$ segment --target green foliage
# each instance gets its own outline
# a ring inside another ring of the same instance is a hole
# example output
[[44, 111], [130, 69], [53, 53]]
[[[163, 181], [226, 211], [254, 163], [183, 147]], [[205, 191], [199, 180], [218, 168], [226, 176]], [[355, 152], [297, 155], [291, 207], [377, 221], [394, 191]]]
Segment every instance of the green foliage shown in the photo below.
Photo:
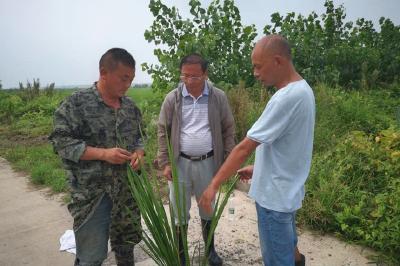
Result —
[[[325, 0], [326, 12], [319, 16], [314, 12], [305, 16], [291, 12], [282, 17], [278, 12], [271, 15], [271, 25], [266, 25], [263, 33], [270, 34], [278, 33], [285, 36], [292, 45], [294, 63], [303, 76], [311, 83], [323, 82], [331, 86], [339, 86], [350, 89], [370, 89], [378, 85], [387, 85], [399, 81], [400, 63], [400, 26], [394, 25], [391, 20], [382, 17], [379, 21], [380, 30], [376, 30], [372, 22], [361, 18], [353, 22], [345, 22], [346, 15], [344, 5], [335, 7], [332, 0]], [[217, 83], [223, 82], [237, 85], [241, 79], [245, 81], [246, 86], [254, 85], [254, 79], [251, 68], [250, 55], [256, 33], [254, 25], [248, 26], [242, 25], [239, 11], [232, 0], [226, 1], [213, 0], [207, 8], [203, 8], [198, 0], [189, 1], [191, 20], [182, 18], [178, 11], [175, 7], [168, 7], [159, 0], [151, 0], [149, 6], [150, 10], [155, 18], [151, 28], [145, 32], [145, 39], [160, 47], [153, 51], [161, 65], [153, 65], [143, 64], [142, 68], [152, 75], [155, 88], [165, 92], [172, 84], [178, 81], [179, 69], [179, 60], [188, 53], [195, 52], [203, 54], [210, 62], [210, 68], [209, 75], [211, 80]]]
[[143, 64], [142, 68], [148, 72], [153, 77], [153, 88], [164, 91], [170, 88], [169, 84], [179, 81], [179, 63], [181, 58], [190, 53], [195, 52], [202, 54], [210, 62], [209, 77], [215, 82], [225, 82], [237, 85], [241, 79], [250, 85], [254, 83], [250, 56], [256, 32], [254, 25], [248, 26], [242, 25], [239, 11], [232, 0], [221, 1], [213, 0], [207, 8], [202, 8], [199, 0], [189, 0], [190, 12], [193, 19], [183, 19], [175, 7], [169, 8], [159, 0], [150, 0], [149, 8], [155, 19], [150, 29], [145, 31], [145, 39], [163, 48], [155, 48], [154, 52], [161, 65], [153, 65]]
[[379, 21], [381, 31], [376, 31], [372, 22], [362, 18], [354, 22], [345, 22], [346, 14], [343, 5], [335, 7], [332, 0], [327, 0], [325, 4], [326, 12], [320, 16], [313, 12], [307, 16], [297, 15], [293, 12], [288, 14], [284, 17], [277, 13], [271, 15], [272, 25], [266, 25], [264, 29], [265, 34], [278, 33], [284, 35], [292, 45], [293, 60], [297, 68], [310, 83], [323, 82], [332, 86], [339, 85], [346, 88], [371, 88], [380, 83], [385, 83], [389, 84], [399, 79], [400, 63], [400, 26], [394, 25], [392, 21], [382, 17]]
[[344, 91], [340, 89], [333, 89], [323, 84], [319, 84], [314, 87], [316, 99], [316, 120], [314, 140], [314, 153], [324, 152], [328, 149], [340, 142], [342, 137], [349, 132], [355, 130], [360, 130], [369, 133], [376, 133], [381, 130], [386, 128], [395, 123], [395, 114], [396, 106], [399, 102], [397, 98], [393, 96], [391, 88], [387, 90], [379, 89], [361, 92], [357, 91]]
[[54, 92], [55, 83], [51, 83], [51, 84], [47, 86], [41, 91], [39, 79], [33, 79], [33, 83], [28, 82], [27, 80], [26, 88], [20, 81], [19, 86], [19, 94], [22, 99], [26, 102], [27, 102], [35, 98], [41, 96], [39, 95], [44, 94], [47, 96], [52, 96]]
[[[264, 109], [266, 104], [270, 97], [270, 96], [266, 90], [256, 85], [252, 87], [248, 88], [244, 88], [244, 83], [240, 82], [238, 86], [234, 86], [230, 89], [225, 89], [230, 105], [235, 121], [236, 142], [240, 141], [246, 136], [247, 132], [258, 118], [261, 114]], [[225, 85], [221, 84], [223, 86]]]
[[21, 98], [17, 95], [4, 91], [0, 91], [0, 122], [7, 123], [11, 123], [11, 122], [15, 116], [15, 110], [20, 108], [23, 106], [23, 102]]
[[0, 122], [8, 126], [8, 130], [14, 135], [27, 136], [33, 137], [45, 135], [52, 129], [52, 116], [55, 110], [65, 96], [70, 94], [73, 90], [60, 90], [49, 93], [42, 89], [39, 94], [33, 97], [33, 92], [24, 92], [12, 90], [8, 90], [6, 91], [0, 91]]
[[144, 131], [146, 135], [146, 140], [145, 144], [147, 157], [155, 159], [157, 151], [157, 126], [158, 116], [160, 109], [164, 96], [161, 92], [153, 90], [149, 87], [145, 88], [141, 88], [139, 89], [135, 88], [128, 90], [128, 96], [130, 96], [138, 106], [142, 113], [143, 122], [145, 120], [144, 127], [145, 125]]
[[[325, 85], [317, 85], [315, 90], [317, 109], [317, 118], [315, 132], [313, 161], [310, 176], [306, 184], [307, 190], [305, 201], [299, 215], [300, 221], [318, 230], [340, 233], [346, 239], [355, 241], [382, 251], [393, 259], [398, 261], [398, 247], [394, 243], [399, 241], [399, 234], [391, 231], [390, 226], [400, 226], [394, 221], [399, 220], [400, 215], [397, 203], [399, 198], [398, 191], [398, 180], [400, 171], [398, 161], [394, 158], [399, 151], [399, 130], [396, 126], [396, 111], [399, 102], [392, 89], [379, 89], [368, 91], [346, 91], [330, 88]], [[382, 210], [383, 204], [389, 208], [380, 219], [371, 214]], [[390, 198], [393, 203], [385, 203], [381, 200]]]
[[30, 173], [33, 184], [43, 185], [51, 187], [53, 191], [58, 192], [66, 191], [66, 184], [65, 173], [60, 160], [57, 155], [53, 152], [52, 147], [48, 144], [42, 144], [35, 146], [17, 145], [5, 152], [2, 156], [12, 163], [15, 169]]
[[[185, 205], [185, 201], [180, 202], [181, 197], [179, 195], [185, 195], [185, 186], [183, 186], [183, 192], [178, 182], [177, 170], [173, 159], [172, 148], [168, 146], [169, 155], [172, 166], [172, 174], [177, 208], [177, 214], [174, 213], [171, 201], [169, 204], [169, 218], [163, 204], [163, 200], [160, 196], [160, 188], [156, 179], [153, 183], [152, 180], [157, 175], [147, 172], [143, 166], [140, 174], [134, 171], [128, 165], [128, 180], [132, 195], [136, 199], [142, 218], [146, 224], [147, 230], [143, 230], [143, 240], [145, 244], [144, 251], [159, 265], [172, 266], [181, 265], [179, 253], [179, 237], [175, 229], [175, 220], [178, 220], [178, 226], [181, 233], [182, 240], [186, 261], [186, 265], [195, 265], [194, 258], [190, 261], [189, 253], [188, 240], [184, 229], [186, 221]], [[211, 239], [220, 218], [223, 210], [227, 203], [229, 197], [234, 190], [235, 184], [239, 177], [237, 174], [233, 179], [233, 181], [223, 196], [219, 193], [216, 200], [214, 213], [212, 219], [210, 231], [203, 255], [199, 252], [199, 265], [207, 265], [208, 251], [211, 243]], [[199, 247], [195, 247], [194, 255]], [[136, 223], [135, 218], [131, 222]]]
[[347, 239], [354, 240], [372, 247], [377, 250], [384, 251], [400, 261], [400, 251], [398, 243], [400, 242], [400, 206], [399, 202], [400, 194], [400, 130], [393, 128], [381, 131], [375, 135], [357, 131], [353, 131], [345, 135], [341, 142], [327, 152], [319, 154], [314, 158], [310, 179], [307, 184], [307, 195], [302, 213], [303, 218], [312, 226], [323, 230], [339, 232]]
[[39, 96], [40, 92], [40, 83], [39, 79], [35, 80], [34, 78], [33, 80], [33, 84], [28, 81], [26, 87], [24, 86], [22, 82], [19, 82], [19, 89], [21, 97], [25, 101], [27, 101], [36, 97]]

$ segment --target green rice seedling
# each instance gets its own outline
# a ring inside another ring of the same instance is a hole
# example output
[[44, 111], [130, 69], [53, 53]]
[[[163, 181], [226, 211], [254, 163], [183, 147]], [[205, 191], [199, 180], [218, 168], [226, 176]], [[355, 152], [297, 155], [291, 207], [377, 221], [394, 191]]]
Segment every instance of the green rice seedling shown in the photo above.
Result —
[[[206, 265], [208, 251], [210, 247], [212, 234], [213, 234], [229, 197], [232, 192], [239, 177], [237, 174], [225, 193], [219, 193], [216, 201], [210, 230], [205, 248], [205, 252], [201, 253], [200, 248], [196, 247], [193, 252], [193, 260], [190, 261], [189, 251], [186, 230], [184, 230], [186, 223], [185, 200], [181, 204], [179, 196], [186, 192], [179, 185], [176, 164], [174, 163], [172, 149], [168, 144], [168, 155], [170, 159], [172, 172], [172, 185], [174, 188], [176, 201], [176, 215], [171, 202], [169, 202], [169, 218], [168, 218], [160, 193], [158, 182], [150, 182], [157, 175], [149, 174], [143, 164], [140, 172], [136, 172], [128, 165], [128, 181], [133, 196], [136, 200], [147, 230], [143, 230], [144, 251], [159, 265], [172, 266], [181, 265], [179, 253], [179, 237], [180, 237], [183, 244], [186, 266], [194, 265], [194, 258], [197, 253], [199, 265]], [[179, 229], [179, 236], [175, 229], [176, 225]], [[167, 143], [169, 143], [168, 135], [167, 137]]]

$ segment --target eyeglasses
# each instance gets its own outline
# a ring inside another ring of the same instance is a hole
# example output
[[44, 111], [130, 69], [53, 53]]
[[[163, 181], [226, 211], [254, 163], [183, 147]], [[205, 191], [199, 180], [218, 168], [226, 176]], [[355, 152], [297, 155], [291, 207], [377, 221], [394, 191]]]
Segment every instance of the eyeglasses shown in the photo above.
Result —
[[181, 75], [180, 78], [183, 81], [191, 80], [194, 81], [199, 81], [203, 79], [203, 76], [191, 76]]

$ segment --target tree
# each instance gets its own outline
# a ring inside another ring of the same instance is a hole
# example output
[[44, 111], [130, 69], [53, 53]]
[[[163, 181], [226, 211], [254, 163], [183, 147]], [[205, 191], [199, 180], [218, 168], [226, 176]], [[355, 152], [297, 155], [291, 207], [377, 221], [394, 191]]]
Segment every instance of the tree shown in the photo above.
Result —
[[397, 80], [400, 69], [400, 27], [393, 24], [389, 19], [380, 18], [380, 31], [376, 31], [372, 22], [361, 18], [353, 22], [345, 22], [346, 14], [343, 5], [335, 7], [332, 0], [327, 0], [324, 4], [327, 10], [320, 17], [314, 12], [307, 16], [297, 15], [292, 12], [283, 17], [278, 12], [271, 15], [272, 25], [266, 25], [263, 33], [270, 34], [278, 33], [286, 37], [292, 45], [292, 51], [295, 65], [305, 78], [312, 83], [323, 82], [333, 85], [338, 85], [348, 88], [368, 88], [380, 83], [391, 83]]
[[168, 7], [159, 0], [150, 0], [149, 8], [155, 19], [150, 29], [145, 31], [145, 39], [149, 42], [154, 42], [158, 47], [153, 51], [161, 65], [154, 65], [142, 64], [142, 68], [153, 77], [153, 88], [163, 91], [169, 89], [169, 83], [178, 81], [179, 75], [179, 63], [181, 58], [189, 53], [196, 52], [204, 56], [209, 62], [209, 77], [214, 83], [222, 82], [236, 84], [242, 80], [248, 85], [252, 85], [254, 81], [250, 57], [256, 35], [255, 25], [242, 26], [240, 13], [233, 0], [226, 0], [222, 2], [218, 0], [213, 0], [207, 8], [202, 8], [199, 0], [189, 0], [191, 19], [183, 19], [176, 7]]

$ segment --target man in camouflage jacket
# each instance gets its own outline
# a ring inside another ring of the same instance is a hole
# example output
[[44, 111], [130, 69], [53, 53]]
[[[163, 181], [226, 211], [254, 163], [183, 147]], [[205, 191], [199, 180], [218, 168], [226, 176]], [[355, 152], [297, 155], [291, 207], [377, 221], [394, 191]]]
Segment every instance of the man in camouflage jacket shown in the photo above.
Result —
[[139, 168], [144, 155], [142, 137], [141, 113], [134, 103], [124, 95], [130, 86], [135, 74], [135, 62], [133, 58], [125, 49], [113, 48], [106, 52], [100, 60], [100, 79], [91, 88], [78, 91], [64, 100], [54, 114], [54, 129], [49, 138], [55, 150], [61, 158], [67, 171], [71, 194], [71, 201], [67, 207], [74, 219], [74, 228], [77, 250], [75, 265], [100, 265], [107, 257], [108, 238], [110, 238], [112, 248], [119, 266], [126, 265], [134, 265], [133, 248], [141, 239], [140, 213], [128, 187], [127, 176], [127, 162], [135, 169]]

